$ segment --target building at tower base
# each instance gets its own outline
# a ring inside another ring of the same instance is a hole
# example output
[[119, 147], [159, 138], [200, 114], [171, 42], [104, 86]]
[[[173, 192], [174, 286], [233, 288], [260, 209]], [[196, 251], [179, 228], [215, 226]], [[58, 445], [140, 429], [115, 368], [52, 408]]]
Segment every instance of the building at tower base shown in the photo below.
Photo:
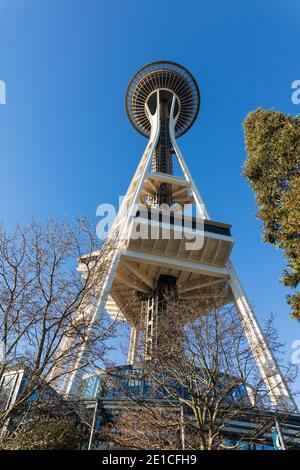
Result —
[[[80, 399], [93, 414], [97, 402], [97, 417], [92, 440], [94, 449], [113, 449], [118, 447], [115, 441], [107, 431], [108, 427], [113, 430], [116, 422], [116, 433], [120, 432], [117, 423], [122, 413], [126, 413], [127, 418], [131, 416], [140, 417], [133, 423], [128, 423], [128, 428], [134, 424], [138, 432], [132, 437], [137, 439], [136, 446], [140, 445], [138, 435], [144, 431], [141, 423], [143, 422], [142, 415], [150, 408], [157, 408], [172, 416], [172, 425], [177, 422], [185, 427], [184, 449], [199, 449], [195, 444], [195, 433], [191, 434], [189, 443], [189, 423], [195, 423], [195, 418], [187, 405], [183, 407], [182, 402], [175, 400], [167, 394], [165, 390], [157, 388], [156, 384], [149, 380], [141, 367], [129, 365], [116, 367], [106, 372], [95, 374], [85, 374], [82, 381], [79, 394]], [[251, 392], [243, 385], [234, 389], [228, 398], [230, 406], [230, 411], [224, 407], [223, 423], [220, 435], [220, 440], [224, 449], [251, 450], [300, 450], [300, 415], [295, 413], [278, 413], [257, 408], [253, 408], [251, 404]], [[182, 437], [179, 431], [176, 450], [182, 449]], [[183, 400], [190, 398], [183, 387], [181, 393]], [[120, 437], [123, 450], [127, 440]], [[146, 420], [151, 420], [152, 414], [146, 412]], [[155, 450], [155, 442], [153, 446], [144, 450]], [[235, 402], [237, 407], [237, 413], [233, 413]], [[220, 387], [226, 378], [220, 378]], [[245, 409], [240, 408], [242, 402]]]

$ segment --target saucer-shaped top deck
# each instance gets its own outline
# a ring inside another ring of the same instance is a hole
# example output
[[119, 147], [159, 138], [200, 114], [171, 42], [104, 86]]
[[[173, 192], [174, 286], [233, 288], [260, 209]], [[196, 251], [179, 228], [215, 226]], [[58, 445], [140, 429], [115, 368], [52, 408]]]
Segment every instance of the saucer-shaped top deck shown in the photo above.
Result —
[[175, 135], [178, 137], [185, 133], [193, 124], [198, 114], [200, 106], [200, 94], [198, 86], [194, 78], [190, 72], [182, 66], [173, 62], [165, 61], [159, 61], [147, 65], [140, 69], [132, 78], [127, 89], [126, 96], [126, 109], [129, 119], [136, 130], [146, 137], [149, 137], [151, 126], [146, 114], [145, 107], [146, 103], [156, 90], [165, 90], [175, 94], [177, 99], [177, 110], [179, 110], [179, 115], [175, 129]]

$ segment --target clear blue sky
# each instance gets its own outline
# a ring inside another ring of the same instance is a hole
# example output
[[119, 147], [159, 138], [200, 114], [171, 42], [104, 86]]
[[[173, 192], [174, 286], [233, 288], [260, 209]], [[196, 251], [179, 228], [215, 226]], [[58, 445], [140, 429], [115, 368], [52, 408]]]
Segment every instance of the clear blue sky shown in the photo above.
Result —
[[231, 223], [236, 243], [232, 257], [260, 320], [271, 312], [277, 314], [276, 323], [290, 356], [292, 340], [300, 338], [300, 325], [289, 318], [288, 309], [284, 299], [287, 290], [278, 283], [283, 267], [282, 255], [273, 247], [261, 243], [261, 225], [255, 218], [256, 209], [253, 194], [241, 176], [243, 162], [245, 158], [242, 123], [248, 112], [260, 106], [272, 108], [295, 115], [299, 113], [300, 107], [291, 103], [291, 81], [300, 79], [299, 56], [300, 32], [299, 22], [300, 6], [298, 0], [229, 0], [225, 1], [131, 0], [0, 0], [0, 79], [7, 83], [7, 104], [0, 106], [0, 155], [1, 161], [0, 216], [11, 228], [18, 220], [26, 223], [33, 214], [42, 220], [51, 217], [62, 219], [66, 213], [73, 218], [82, 213], [94, 218], [97, 205], [104, 202], [117, 202], [119, 194], [124, 194], [146, 142], [131, 126], [125, 114], [124, 95], [128, 82], [137, 69], [149, 62], [157, 60], [172, 60], [183, 64], [195, 75], [201, 91], [202, 105], [198, 119], [191, 131], [180, 139], [179, 143], [213, 219]]

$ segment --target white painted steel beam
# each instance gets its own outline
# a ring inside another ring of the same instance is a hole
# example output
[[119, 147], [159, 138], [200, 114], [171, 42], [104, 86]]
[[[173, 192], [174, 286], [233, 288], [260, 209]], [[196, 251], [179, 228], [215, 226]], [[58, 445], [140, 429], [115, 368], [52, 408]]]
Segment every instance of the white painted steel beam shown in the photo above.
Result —
[[124, 260], [122, 264], [124, 266], [134, 274], [143, 282], [149, 287], [153, 290], [155, 286], [153, 278], [147, 275], [140, 269]]
[[227, 269], [224, 267], [214, 266], [206, 264], [170, 257], [152, 254], [139, 251], [129, 250], [125, 250], [123, 256], [126, 260], [132, 260], [146, 263], [157, 266], [163, 266], [185, 271], [214, 276], [214, 277], [227, 278]]
[[229, 275], [222, 279], [218, 279], [213, 281], [204, 282], [203, 284], [203, 281], [197, 281], [189, 284], [185, 287], [181, 289], [180, 290], [180, 294], [185, 293], [190, 291], [207, 287], [218, 284], [219, 284], [225, 281], [223, 280], [229, 279]]

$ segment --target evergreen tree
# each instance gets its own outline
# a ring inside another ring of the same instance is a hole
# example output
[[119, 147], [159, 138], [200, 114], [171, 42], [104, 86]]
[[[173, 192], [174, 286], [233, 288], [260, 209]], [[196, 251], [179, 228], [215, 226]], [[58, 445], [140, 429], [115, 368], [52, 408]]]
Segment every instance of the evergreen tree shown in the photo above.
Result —
[[257, 215], [263, 221], [264, 231], [264, 241], [271, 243], [283, 251], [287, 266], [281, 280], [283, 284], [290, 287], [294, 290], [287, 298], [288, 302], [291, 307], [293, 317], [300, 320], [300, 293], [295, 290], [300, 280], [300, 151], [300, 116], [294, 117], [278, 112], [259, 109], [248, 115], [244, 122], [245, 140], [247, 155], [247, 159], [244, 164], [244, 176], [249, 180], [250, 184], [256, 195], [256, 202], [259, 208]]

